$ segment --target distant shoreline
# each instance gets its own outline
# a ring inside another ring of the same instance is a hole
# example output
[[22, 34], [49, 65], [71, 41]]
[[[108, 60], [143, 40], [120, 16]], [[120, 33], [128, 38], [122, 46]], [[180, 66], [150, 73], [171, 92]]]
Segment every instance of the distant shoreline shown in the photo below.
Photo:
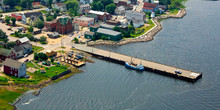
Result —
[[105, 45], [123, 45], [131, 43], [142, 42], [146, 42], [150, 41], [154, 39], [153, 37], [161, 30], [162, 30], [162, 26], [161, 25], [160, 20], [170, 18], [183, 18], [186, 14], [186, 10], [184, 9], [180, 9], [178, 13], [175, 15], [162, 15], [158, 17], [156, 17], [152, 19], [151, 18], [152, 22], [156, 25], [154, 27], [150, 29], [151, 30], [147, 32], [140, 36], [143, 36], [143, 38], [137, 38], [139, 37], [133, 38], [123, 39], [117, 42], [105, 40], [101, 40], [93, 41], [87, 43], [88, 46]]

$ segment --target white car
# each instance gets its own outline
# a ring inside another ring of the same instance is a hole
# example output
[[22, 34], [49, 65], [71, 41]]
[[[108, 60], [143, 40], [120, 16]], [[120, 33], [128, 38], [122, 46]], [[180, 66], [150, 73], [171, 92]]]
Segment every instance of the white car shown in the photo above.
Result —
[[28, 55], [29, 54], [25, 54], [24, 57], [27, 57]]

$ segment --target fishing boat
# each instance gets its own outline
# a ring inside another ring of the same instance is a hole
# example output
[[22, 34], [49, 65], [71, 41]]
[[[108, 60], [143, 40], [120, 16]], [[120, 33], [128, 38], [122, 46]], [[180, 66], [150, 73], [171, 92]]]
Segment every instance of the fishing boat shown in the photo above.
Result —
[[144, 70], [144, 66], [140, 63], [141, 64], [134, 64], [132, 60], [132, 59], [131, 57], [131, 62], [130, 63], [126, 62], [125, 63], [125, 67], [136, 70], [143, 71]]

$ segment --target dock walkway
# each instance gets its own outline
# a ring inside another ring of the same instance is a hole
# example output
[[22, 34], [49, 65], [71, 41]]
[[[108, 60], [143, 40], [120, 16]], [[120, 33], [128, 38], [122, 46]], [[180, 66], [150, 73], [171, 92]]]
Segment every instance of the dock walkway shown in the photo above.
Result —
[[[178, 68], [166, 65], [153, 62], [152, 61], [142, 60], [138, 58], [133, 58], [134, 62], [132, 63], [136, 64], [140, 64], [138, 63], [142, 62], [142, 64], [145, 68], [145, 70], [154, 71], [152, 72], [160, 73], [164, 75], [174, 76], [175, 77], [186, 80], [191, 81], [193, 82], [202, 77], [202, 73], [195, 72]], [[124, 64], [124, 62], [128, 62], [132, 59], [130, 58], [132, 57], [128, 56], [113, 52], [111, 52], [104, 50], [92, 47], [85, 46], [79, 45], [75, 45], [75, 48], [91, 54], [102, 58], [108, 60], [119, 63]], [[176, 74], [175, 71], [177, 70], [183, 72], [180, 74]]]

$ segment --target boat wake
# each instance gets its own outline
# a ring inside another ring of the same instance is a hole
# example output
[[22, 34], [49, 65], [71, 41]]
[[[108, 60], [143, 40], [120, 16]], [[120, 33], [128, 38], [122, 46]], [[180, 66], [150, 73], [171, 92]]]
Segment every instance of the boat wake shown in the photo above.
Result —
[[31, 103], [33, 101], [38, 99], [40, 98], [33, 98], [28, 101], [29, 102], [22, 103], [22, 105], [27, 105]]

